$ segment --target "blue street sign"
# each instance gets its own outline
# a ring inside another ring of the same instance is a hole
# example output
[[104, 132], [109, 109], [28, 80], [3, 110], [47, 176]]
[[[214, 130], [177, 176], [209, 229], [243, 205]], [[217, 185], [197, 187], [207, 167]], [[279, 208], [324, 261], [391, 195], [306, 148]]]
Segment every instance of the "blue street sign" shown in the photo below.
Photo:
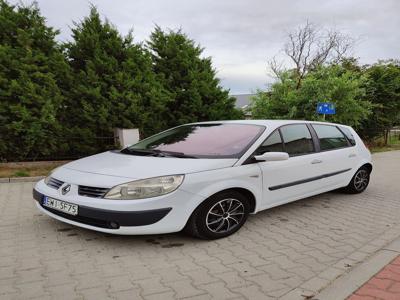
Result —
[[317, 104], [317, 113], [320, 114], [336, 114], [336, 109], [334, 104], [332, 103], [326, 102], [322, 102]]

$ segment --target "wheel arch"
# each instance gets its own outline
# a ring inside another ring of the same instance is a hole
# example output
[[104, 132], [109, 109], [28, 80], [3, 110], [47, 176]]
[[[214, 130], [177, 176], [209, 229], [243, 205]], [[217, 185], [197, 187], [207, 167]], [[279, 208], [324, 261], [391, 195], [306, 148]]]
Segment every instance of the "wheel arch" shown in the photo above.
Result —
[[362, 165], [361, 168], [363, 167], [367, 168], [370, 173], [372, 172], [373, 167], [371, 163], [366, 163]]
[[256, 197], [253, 192], [248, 189], [241, 187], [229, 187], [231, 188], [226, 188], [217, 192], [215, 192], [210, 195], [197, 205], [196, 209], [204, 203], [208, 199], [212, 197], [221, 193], [229, 192], [230, 191], [234, 191], [239, 193], [246, 197], [248, 199], [250, 206], [250, 213], [255, 213], [257, 204]]
[[363, 168], [364, 167], [368, 169], [371, 174], [373, 167], [372, 163], [367, 161], [362, 161], [357, 167], [352, 170], [354, 170], [350, 177], [349, 178], [347, 182], [346, 186], [350, 183], [352, 179], [359, 169]]
[[235, 191], [241, 194], [247, 198], [249, 202], [250, 208], [250, 213], [254, 213], [256, 208], [256, 198], [254, 194], [249, 190], [244, 188], [236, 187], [238, 188], [229, 188], [222, 191], [221, 192]]
[[254, 213], [256, 210], [256, 197], [253, 192], [245, 188], [237, 187], [230, 187], [232, 188], [227, 188], [214, 193], [209, 196], [201, 201], [192, 212], [189, 217], [183, 229], [183, 231], [197, 237], [204, 238], [199, 234], [199, 230], [197, 226], [195, 224], [195, 219], [193, 219], [193, 217], [198, 209], [209, 199], [221, 193], [224, 193], [232, 191], [233, 192], [239, 193], [249, 200], [250, 209], [250, 213]]

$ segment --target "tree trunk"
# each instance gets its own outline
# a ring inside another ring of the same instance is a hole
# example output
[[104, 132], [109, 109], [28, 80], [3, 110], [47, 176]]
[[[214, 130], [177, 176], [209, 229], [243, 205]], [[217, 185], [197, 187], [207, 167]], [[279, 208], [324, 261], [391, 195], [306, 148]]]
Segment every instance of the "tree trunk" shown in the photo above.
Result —
[[387, 146], [388, 144], [388, 140], [390, 129], [386, 129], [384, 133], [384, 145]]
[[296, 90], [299, 90], [301, 86], [302, 82], [303, 76], [299, 74], [299, 75], [296, 86]]

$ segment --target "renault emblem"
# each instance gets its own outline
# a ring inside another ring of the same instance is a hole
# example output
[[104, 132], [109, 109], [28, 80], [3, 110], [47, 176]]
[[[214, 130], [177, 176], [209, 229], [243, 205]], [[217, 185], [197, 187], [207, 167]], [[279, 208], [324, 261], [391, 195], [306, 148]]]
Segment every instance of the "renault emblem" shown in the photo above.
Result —
[[63, 187], [62, 187], [61, 191], [62, 195], [63, 195], [67, 194], [70, 190], [71, 186], [70, 184], [67, 184]]

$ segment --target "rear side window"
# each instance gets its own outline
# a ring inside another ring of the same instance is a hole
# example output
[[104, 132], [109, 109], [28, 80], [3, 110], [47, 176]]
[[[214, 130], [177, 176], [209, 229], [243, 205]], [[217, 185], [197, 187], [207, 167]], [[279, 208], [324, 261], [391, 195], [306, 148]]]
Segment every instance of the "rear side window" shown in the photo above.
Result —
[[341, 131], [345, 134], [351, 145], [356, 145], [355, 139], [352, 133], [349, 128], [344, 127], [340, 127]]
[[346, 147], [348, 146], [347, 140], [343, 134], [337, 127], [328, 125], [312, 125], [315, 130], [320, 142], [320, 147], [322, 151], [336, 149]]
[[283, 146], [282, 142], [281, 137], [278, 130], [275, 130], [261, 145], [257, 150], [257, 155], [260, 155], [266, 152], [283, 152]]
[[292, 125], [286, 125], [280, 128], [283, 139], [285, 150], [289, 155], [289, 156], [293, 156], [307, 154], [315, 152], [314, 146], [310, 132], [305, 124], [294, 124]]

